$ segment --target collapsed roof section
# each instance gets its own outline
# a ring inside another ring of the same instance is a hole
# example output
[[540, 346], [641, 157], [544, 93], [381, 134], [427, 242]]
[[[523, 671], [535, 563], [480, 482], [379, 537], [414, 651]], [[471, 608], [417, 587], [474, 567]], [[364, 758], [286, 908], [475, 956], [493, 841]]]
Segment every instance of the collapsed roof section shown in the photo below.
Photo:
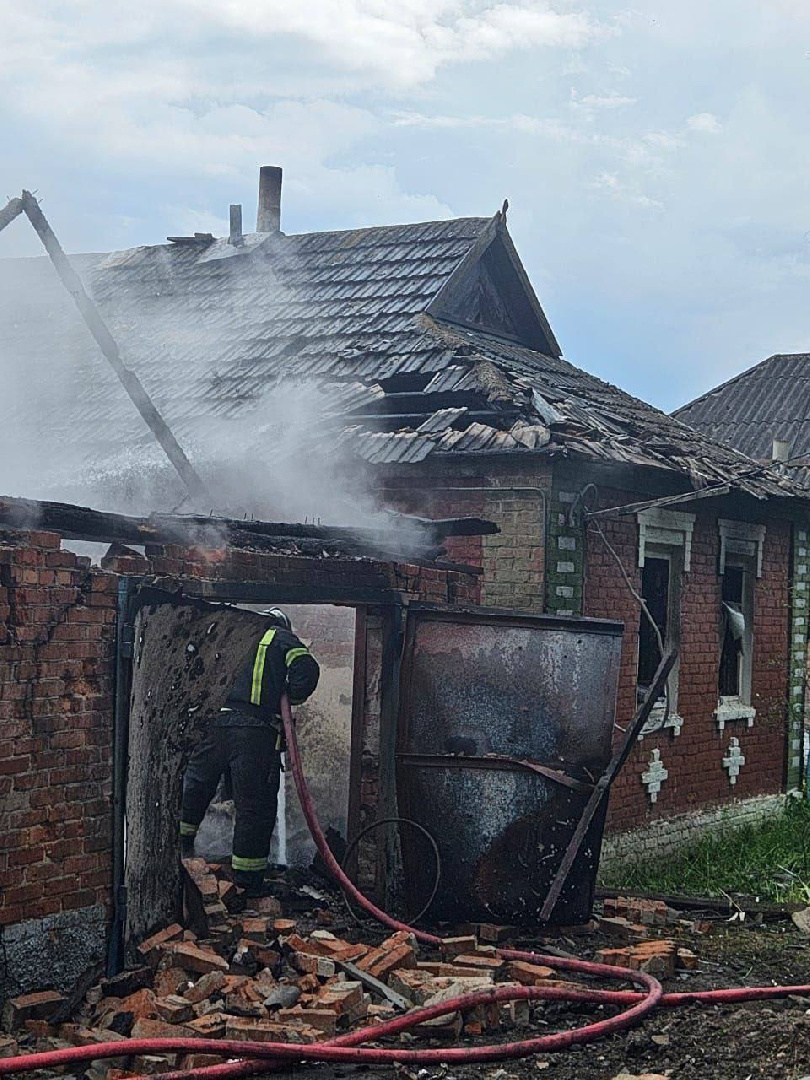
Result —
[[[213, 420], [239, 418], [239, 437], [249, 442], [252, 428], [267, 422], [267, 397], [285, 384], [313, 381], [321, 390], [324, 415], [311, 418], [311, 439], [346, 448], [373, 466], [421, 462], [430, 457], [488, 454], [562, 453], [676, 472], [694, 489], [727, 482], [757, 497], [793, 494], [792, 482], [563, 360], [558, 346], [510, 238], [504, 210], [494, 216], [326, 233], [247, 235], [238, 245], [206, 235], [81, 260], [78, 267], [127, 359], [179, 438]], [[0, 276], [28, 277], [31, 301], [27, 308], [0, 303], [0, 335], [14, 361], [43, 369], [43, 358], [63, 357], [75, 366], [75, 396], [61, 401], [53, 423], [70, 440], [86, 440], [89, 454], [99, 460], [118, 447], [148, 443], [140, 420], [113, 377], [100, 365], [90, 336], [71, 311], [69, 334], [62, 328], [70, 303], [45, 259], [0, 262]], [[0, 405], [0, 421], [12, 420], [11, 405]]]

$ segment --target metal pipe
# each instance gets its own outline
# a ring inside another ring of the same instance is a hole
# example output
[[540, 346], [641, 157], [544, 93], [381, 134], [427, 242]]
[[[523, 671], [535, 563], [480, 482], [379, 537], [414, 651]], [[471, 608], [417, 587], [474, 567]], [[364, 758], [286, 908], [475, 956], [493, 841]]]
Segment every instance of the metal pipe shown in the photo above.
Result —
[[128, 760], [128, 740], [132, 645], [132, 625], [130, 621], [130, 578], [121, 576], [118, 583], [117, 606], [113, 747], [113, 830], [112, 855], [113, 920], [107, 951], [107, 977], [111, 978], [122, 970], [125, 957], [124, 930], [126, 922], [126, 888], [124, 884], [126, 857], [126, 824], [125, 815]]

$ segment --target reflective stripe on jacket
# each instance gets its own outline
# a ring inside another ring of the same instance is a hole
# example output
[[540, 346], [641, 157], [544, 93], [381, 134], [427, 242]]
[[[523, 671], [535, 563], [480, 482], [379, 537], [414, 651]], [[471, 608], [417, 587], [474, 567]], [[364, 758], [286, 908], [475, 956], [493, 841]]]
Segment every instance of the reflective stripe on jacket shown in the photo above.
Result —
[[316, 660], [295, 634], [284, 628], [272, 627], [263, 634], [250, 660], [240, 673], [226, 700], [226, 707], [270, 720], [279, 715], [281, 694], [287, 690], [292, 704], [300, 704], [308, 698], [316, 688], [319, 677], [319, 667]]

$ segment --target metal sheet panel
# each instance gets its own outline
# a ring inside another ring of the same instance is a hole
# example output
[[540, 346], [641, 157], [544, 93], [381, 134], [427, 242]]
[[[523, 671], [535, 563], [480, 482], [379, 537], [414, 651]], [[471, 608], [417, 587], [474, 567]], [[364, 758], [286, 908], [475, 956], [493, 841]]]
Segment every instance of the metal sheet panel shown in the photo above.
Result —
[[[604, 621], [477, 611], [462, 614], [420, 610], [409, 615], [400, 722], [397, 771], [401, 813], [425, 826], [437, 840], [443, 863], [442, 885], [430, 913], [433, 919], [529, 922], [535, 918], [588, 798], [588, 791], [577, 791], [537, 773], [480, 763], [488, 755], [530, 760], [593, 784], [609, 761], [621, 647], [622, 624]], [[554, 922], [571, 923], [589, 918], [604, 812], [596, 819], [554, 913]], [[402, 838], [409, 903], [417, 905], [425, 885], [423, 853], [406, 829]]]

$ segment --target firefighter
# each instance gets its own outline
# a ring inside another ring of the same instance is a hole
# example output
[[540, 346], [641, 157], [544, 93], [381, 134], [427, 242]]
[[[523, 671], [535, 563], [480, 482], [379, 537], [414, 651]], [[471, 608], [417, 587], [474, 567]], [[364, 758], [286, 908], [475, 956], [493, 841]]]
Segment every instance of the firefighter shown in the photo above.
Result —
[[319, 679], [319, 666], [309, 651], [293, 633], [289, 617], [277, 607], [260, 612], [269, 623], [247, 665], [240, 671], [223, 707], [200, 745], [194, 750], [184, 776], [180, 830], [183, 855], [193, 855], [194, 839], [223, 774], [229, 776], [235, 810], [232, 867], [234, 881], [252, 895], [262, 893], [272, 832], [275, 823], [281, 771], [281, 756], [284, 746], [280, 704], [281, 695], [286, 691], [292, 704], [301, 704], [314, 692]]

